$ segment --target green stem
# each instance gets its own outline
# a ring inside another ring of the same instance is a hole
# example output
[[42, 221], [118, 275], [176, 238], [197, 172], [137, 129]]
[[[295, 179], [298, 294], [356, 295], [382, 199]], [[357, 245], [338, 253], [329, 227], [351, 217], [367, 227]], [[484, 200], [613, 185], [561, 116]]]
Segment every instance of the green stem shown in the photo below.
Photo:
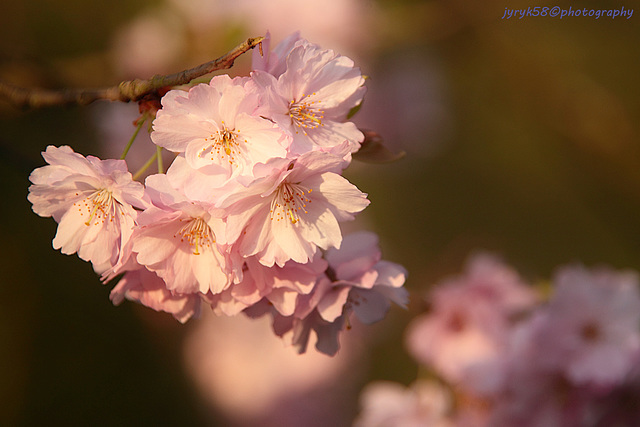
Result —
[[155, 161], [157, 156], [158, 156], [158, 151], [156, 151], [153, 155], [133, 176], [133, 180], [137, 180]]
[[158, 169], [158, 173], [164, 173], [163, 161], [161, 153], [162, 153], [162, 147], [158, 146], [156, 148], [157, 163]]
[[143, 125], [146, 121], [147, 117], [148, 116], [144, 115], [138, 120], [138, 123], [134, 132], [128, 143], [125, 148], [120, 158], [121, 159], [125, 159], [126, 156]]

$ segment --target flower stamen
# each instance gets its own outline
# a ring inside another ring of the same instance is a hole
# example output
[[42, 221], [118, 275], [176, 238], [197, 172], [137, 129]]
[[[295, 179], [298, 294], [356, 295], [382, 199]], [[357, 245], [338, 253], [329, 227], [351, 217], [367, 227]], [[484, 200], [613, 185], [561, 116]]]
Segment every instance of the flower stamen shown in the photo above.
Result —
[[201, 150], [200, 157], [207, 155], [207, 151], [211, 156], [211, 160], [215, 160], [217, 157], [222, 159], [226, 156], [230, 164], [234, 164], [236, 162], [236, 158], [241, 152], [239, 141], [238, 143], [239, 130], [232, 130], [227, 128], [223, 122], [223, 128], [212, 134], [204, 140], [212, 143]]
[[180, 237], [180, 242], [188, 241], [189, 246], [193, 247], [193, 254], [197, 255], [201, 254], [201, 249], [210, 247], [211, 243], [215, 243], [215, 236], [208, 224], [201, 218], [191, 218], [187, 220], [183, 219], [180, 221], [188, 221], [173, 237]]
[[119, 203], [114, 198], [111, 191], [105, 189], [101, 189], [95, 191], [87, 197], [73, 204], [75, 205], [81, 213], [80, 214], [81, 216], [85, 215], [82, 213], [83, 207], [87, 210], [88, 218], [84, 224], [89, 227], [93, 220], [97, 221], [93, 224], [96, 225], [100, 222], [104, 223], [106, 219], [112, 220], [119, 210]]
[[309, 101], [307, 95], [303, 95], [299, 101], [292, 101], [289, 106], [289, 115], [294, 125], [302, 129], [303, 133], [306, 133], [306, 129], [314, 129], [320, 126], [323, 126], [322, 120], [324, 117], [324, 111], [318, 108], [317, 105], [312, 105], [321, 102], [319, 101]]
[[275, 191], [275, 194], [271, 202], [270, 216], [271, 220], [279, 221], [284, 218], [289, 219], [293, 225], [300, 221], [300, 213], [308, 214], [307, 204], [313, 201], [306, 196], [313, 190], [305, 188], [298, 183], [283, 182]]

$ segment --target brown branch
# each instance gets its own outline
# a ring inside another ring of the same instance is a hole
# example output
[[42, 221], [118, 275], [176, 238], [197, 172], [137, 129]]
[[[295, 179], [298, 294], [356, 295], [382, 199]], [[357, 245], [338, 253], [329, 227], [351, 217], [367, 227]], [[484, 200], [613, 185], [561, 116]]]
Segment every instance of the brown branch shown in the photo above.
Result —
[[0, 81], [0, 98], [12, 105], [19, 108], [28, 108], [32, 109], [55, 106], [86, 105], [98, 100], [120, 101], [124, 102], [137, 101], [153, 93], [162, 88], [186, 84], [197, 78], [214, 71], [231, 68], [236, 58], [248, 51], [261, 44], [264, 37], [257, 37], [248, 39], [221, 57], [193, 68], [165, 76], [156, 75], [148, 79], [138, 79], [122, 82], [116, 86], [98, 89], [75, 89], [51, 90], [19, 87]]

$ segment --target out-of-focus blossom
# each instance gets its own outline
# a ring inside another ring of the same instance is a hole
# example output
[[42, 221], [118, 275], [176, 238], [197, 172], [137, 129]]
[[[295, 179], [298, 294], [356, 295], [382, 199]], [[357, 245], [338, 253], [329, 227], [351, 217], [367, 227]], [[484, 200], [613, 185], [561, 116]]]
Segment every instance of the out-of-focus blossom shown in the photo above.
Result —
[[626, 416], [623, 406], [607, 397], [626, 385], [638, 361], [638, 327], [640, 304], [637, 275], [630, 273], [620, 273], [605, 269], [588, 270], [583, 267], [572, 266], [560, 269], [554, 278], [555, 292], [549, 302], [513, 328], [508, 347], [504, 350], [496, 387], [482, 394], [493, 404], [489, 425], [505, 425], [575, 427], [605, 425], [617, 425], [615, 421], [607, 422], [603, 420]]
[[184, 323], [191, 318], [199, 316], [201, 304], [201, 297], [197, 294], [175, 294], [168, 290], [164, 281], [154, 273], [141, 266], [140, 268], [126, 272], [122, 278], [112, 290], [110, 294], [110, 298], [114, 305], [119, 305], [125, 298], [139, 303], [157, 311], [163, 311], [172, 314], [179, 322]]
[[[301, 357], [279, 341], [273, 339], [268, 318], [253, 320], [243, 316], [233, 318], [213, 316], [209, 309], [204, 311], [203, 318], [195, 323], [186, 340], [184, 349], [187, 370], [207, 403], [222, 412], [233, 426], [294, 427], [300, 426], [319, 427], [334, 425], [345, 425], [349, 416], [350, 400], [347, 396], [351, 397], [367, 363], [361, 340], [353, 340], [345, 343], [340, 353], [330, 358], [322, 354], [310, 353]], [[352, 334], [360, 334], [355, 327]]]
[[191, 29], [198, 34], [210, 32], [214, 29], [218, 32], [228, 30], [232, 26], [242, 25], [246, 32], [264, 35], [268, 29], [276, 40], [282, 39], [297, 30], [304, 29], [305, 36], [320, 44], [334, 46], [340, 50], [365, 51], [372, 49], [378, 36], [376, 32], [370, 29], [375, 27], [377, 17], [382, 16], [375, 3], [364, 0], [326, 0], [321, 5], [293, 0], [273, 0], [267, 5], [257, 6], [253, 0], [170, 0], [172, 4], [184, 15]]
[[407, 388], [399, 384], [391, 382], [375, 382], [368, 385], [362, 392], [360, 398], [362, 410], [359, 416], [354, 423], [354, 427], [453, 427], [453, 422], [447, 417], [452, 405], [451, 395], [443, 386], [431, 381], [419, 380]]
[[431, 365], [447, 380], [457, 383], [464, 380], [469, 370], [473, 370], [475, 387], [489, 386], [476, 383], [493, 380], [492, 374], [480, 379], [477, 375], [483, 371], [488, 372], [495, 368], [509, 340], [512, 316], [533, 306], [536, 300], [535, 294], [528, 286], [524, 284], [515, 271], [490, 256], [481, 255], [471, 259], [465, 275], [439, 284], [431, 295], [432, 312], [416, 319], [410, 326], [407, 333], [407, 345], [411, 354], [422, 364]]
[[554, 295], [549, 304], [543, 312], [544, 324], [540, 326], [536, 339], [542, 364], [548, 368], [564, 372], [570, 381], [576, 384], [590, 383], [602, 386], [619, 385], [629, 373], [640, 350], [640, 285], [637, 274], [629, 272], [616, 272], [608, 269], [590, 270], [578, 266], [560, 269], [553, 280], [556, 286]]
[[493, 388], [481, 390], [481, 396], [487, 399], [491, 411], [487, 425], [506, 426], [515, 425], [527, 427], [576, 427], [589, 425], [584, 418], [584, 408], [588, 406], [591, 397], [588, 389], [575, 389], [559, 372], [543, 369], [544, 350], [540, 349], [536, 338], [544, 325], [544, 318], [536, 311], [531, 317], [513, 328], [509, 345], [504, 351], [501, 365]]
[[144, 189], [141, 184], [132, 180], [125, 161], [112, 159], [102, 160], [92, 156], [85, 157], [75, 152], [68, 146], [56, 147], [50, 145], [42, 155], [49, 165], [34, 170], [30, 176], [31, 183], [28, 199], [33, 205], [34, 212], [43, 217], [53, 217], [59, 224], [53, 243], [54, 248], [65, 254], [77, 253], [81, 259], [92, 262], [95, 271], [100, 274], [116, 264], [120, 259], [121, 251], [132, 235], [137, 215], [134, 207], [143, 208], [147, 205], [143, 200]]
[[[634, 425], [638, 418], [636, 405], [629, 409], [626, 399], [637, 394], [638, 362], [640, 358], [640, 284], [637, 273], [615, 271], [603, 268], [590, 270], [578, 265], [559, 269], [553, 280], [554, 291], [548, 303], [533, 307], [535, 296], [522, 285], [514, 272], [486, 257], [474, 259], [467, 275], [462, 279], [446, 282], [433, 291], [433, 313], [414, 322], [408, 333], [408, 346], [420, 363], [432, 367], [454, 387], [456, 399], [455, 423], [465, 426], [581, 427], [585, 426]], [[526, 314], [521, 310], [529, 310], [528, 315], [514, 318], [515, 314]]]
[[112, 55], [115, 68], [119, 75], [126, 79], [143, 78], [148, 78], [155, 74], [166, 74], [174, 71], [171, 66], [179, 59], [184, 48], [185, 38], [185, 31], [184, 24], [174, 12], [165, 8], [157, 8], [139, 16], [117, 31], [112, 43]]

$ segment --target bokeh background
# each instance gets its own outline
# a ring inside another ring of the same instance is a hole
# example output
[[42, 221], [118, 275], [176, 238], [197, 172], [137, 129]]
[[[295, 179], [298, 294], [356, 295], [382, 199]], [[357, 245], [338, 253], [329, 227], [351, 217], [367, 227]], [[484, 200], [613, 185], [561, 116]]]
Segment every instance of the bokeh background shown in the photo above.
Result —
[[[0, 425], [349, 425], [358, 410], [358, 392], [369, 380], [386, 379], [408, 384], [416, 377], [417, 365], [404, 353], [403, 332], [410, 319], [424, 310], [423, 295], [431, 284], [462, 269], [465, 259], [477, 250], [497, 253], [534, 283], [548, 279], [556, 267], [571, 262], [640, 270], [640, 8], [635, 1], [587, 1], [341, 0], [306, 1], [192, 0], [32, 0], [4, 2], [0, 10], [0, 78], [18, 85], [53, 88], [111, 86], [122, 80], [182, 70], [221, 55], [245, 39], [271, 31], [274, 42], [299, 29], [307, 39], [352, 57], [368, 77], [365, 104], [354, 120], [362, 127], [379, 131], [390, 150], [408, 153], [401, 161], [380, 165], [353, 163], [345, 175], [369, 196], [373, 203], [348, 229], [370, 229], [379, 233], [384, 258], [407, 266], [412, 301], [407, 312], [394, 308], [383, 323], [342, 334], [343, 351], [334, 359], [312, 353], [297, 357], [262, 325], [239, 318], [215, 319], [208, 315], [182, 326], [169, 316], [129, 303], [114, 308], [107, 297], [111, 286], [101, 284], [88, 264], [50, 248], [57, 224], [34, 215], [26, 198], [30, 171], [44, 164], [40, 154], [47, 145], [69, 145], [82, 154], [117, 157], [132, 132], [137, 106], [98, 103], [93, 106], [24, 112], [0, 102], [0, 239]], [[534, 18], [502, 20], [505, 9], [558, 5], [562, 7], [635, 9], [632, 18]], [[141, 137], [129, 161], [143, 163], [150, 144]], [[231, 74], [247, 74], [251, 54], [239, 59]]]

